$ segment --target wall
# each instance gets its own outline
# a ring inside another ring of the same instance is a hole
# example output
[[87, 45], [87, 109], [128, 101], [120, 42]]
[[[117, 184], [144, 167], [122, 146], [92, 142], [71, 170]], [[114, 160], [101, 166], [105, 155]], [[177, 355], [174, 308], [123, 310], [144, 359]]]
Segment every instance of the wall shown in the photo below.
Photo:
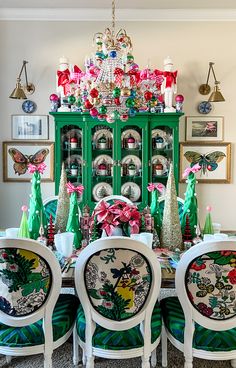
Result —
[[[232, 143], [232, 184], [197, 184], [197, 190], [201, 223], [205, 217], [205, 207], [210, 203], [213, 208], [212, 214], [214, 222], [221, 222], [224, 229], [236, 229], [235, 204], [236, 191], [235, 180], [235, 152], [234, 148], [236, 140], [235, 111], [236, 50], [234, 43], [234, 36], [236, 32], [236, 22], [117, 22], [116, 26], [117, 30], [121, 27], [126, 29], [133, 42], [135, 60], [142, 69], [149, 63], [151, 67], [163, 68], [163, 59], [168, 55], [172, 57], [175, 68], [179, 71], [178, 86], [178, 92], [185, 96], [184, 112], [186, 116], [197, 116], [197, 104], [205, 98], [198, 93], [198, 86], [206, 81], [209, 61], [214, 61], [217, 78], [221, 81], [221, 89], [226, 101], [222, 103], [215, 103], [211, 115], [224, 116], [224, 140]], [[36, 85], [36, 91], [30, 98], [38, 104], [36, 114], [47, 114], [49, 110], [49, 95], [55, 91], [56, 81], [56, 73], [59, 57], [64, 55], [68, 57], [72, 63], [82, 66], [85, 56], [90, 54], [93, 50], [92, 43], [94, 33], [104, 30], [109, 24], [102, 22], [48, 22], [0, 21], [0, 35], [1, 57], [0, 63], [1, 105], [1, 123], [0, 137], [1, 143], [11, 139], [11, 114], [23, 114], [21, 107], [22, 101], [9, 99], [8, 97], [15, 85], [16, 78], [23, 59], [28, 60], [28, 78]], [[1, 172], [0, 195], [0, 228], [18, 226], [21, 215], [20, 206], [29, 202], [30, 183], [2, 183], [2, 169]], [[42, 193], [44, 198], [54, 194], [54, 183], [42, 183]], [[185, 119], [183, 116], [180, 126], [180, 141], [184, 141]], [[54, 141], [54, 123], [50, 116], [50, 140]], [[184, 193], [186, 185], [180, 183], [180, 197]]]

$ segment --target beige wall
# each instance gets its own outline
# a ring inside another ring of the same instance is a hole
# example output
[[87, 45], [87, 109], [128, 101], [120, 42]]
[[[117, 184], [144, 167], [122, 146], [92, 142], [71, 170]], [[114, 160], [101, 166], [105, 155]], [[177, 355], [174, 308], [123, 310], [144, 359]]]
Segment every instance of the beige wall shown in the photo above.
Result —
[[[197, 191], [202, 224], [205, 217], [205, 208], [209, 203], [213, 208], [212, 214], [214, 222], [221, 222], [224, 229], [236, 229], [235, 206], [236, 208], [235, 163], [236, 121], [235, 116], [236, 49], [235, 44], [236, 22], [123, 22], [116, 25], [117, 29], [121, 26], [126, 29], [133, 41], [135, 60], [142, 69], [149, 62], [151, 67], [163, 68], [163, 59], [168, 55], [172, 57], [175, 67], [178, 71], [178, 92], [185, 96], [184, 112], [186, 116], [197, 116], [197, 104], [205, 98], [198, 93], [198, 86], [205, 82], [209, 61], [214, 61], [217, 78], [221, 81], [221, 87], [226, 103], [215, 103], [211, 115], [224, 116], [225, 125], [224, 134], [224, 140], [232, 143], [232, 184], [197, 184]], [[105, 29], [109, 24], [102, 22], [39, 22], [1, 21], [0, 26], [0, 38], [1, 54], [0, 63], [1, 105], [0, 138], [1, 142], [11, 139], [11, 114], [23, 114], [21, 107], [22, 101], [8, 98], [15, 84], [16, 78], [23, 59], [29, 61], [28, 69], [29, 79], [36, 85], [36, 92], [31, 97], [37, 104], [37, 114], [47, 114], [49, 110], [49, 95], [55, 91], [55, 83], [59, 57], [63, 55], [67, 56], [71, 62], [82, 66], [84, 57], [92, 52], [92, 41], [94, 33]], [[1, 169], [0, 196], [0, 228], [19, 225], [21, 213], [20, 209], [23, 204], [29, 204], [30, 183], [3, 183]], [[44, 198], [54, 194], [54, 183], [42, 183], [42, 193]], [[180, 141], [184, 141], [184, 130], [185, 118], [182, 118], [180, 126]], [[54, 123], [50, 117], [50, 139], [54, 141]], [[186, 184], [180, 184], [180, 197], [185, 192]]]

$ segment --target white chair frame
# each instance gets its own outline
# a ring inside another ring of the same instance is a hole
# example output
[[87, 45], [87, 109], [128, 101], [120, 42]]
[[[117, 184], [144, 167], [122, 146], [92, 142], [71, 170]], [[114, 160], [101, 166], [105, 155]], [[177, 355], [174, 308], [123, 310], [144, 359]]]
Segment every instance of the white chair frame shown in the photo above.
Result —
[[[78, 349], [79, 344], [83, 351], [83, 363], [86, 364], [86, 368], [94, 368], [94, 356], [112, 359], [124, 359], [138, 357], [142, 356], [142, 368], [150, 368], [149, 358], [151, 358], [152, 367], [156, 366], [156, 348], [160, 341], [160, 337], [151, 345], [151, 319], [154, 306], [159, 296], [161, 284], [161, 268], [158, 260], [153, 251], [141, 242], [130, 238], [117, 236], [104, 238], [99, 239], [89, 244], [80, 254], [76, 263], [75, 272], [75, 286], [85, 313], [86, 322], [85, 343], [79, 339], [75, 326], [74, 331], [74, 364], [77, 365], [79, 360]], [[84, 282], [84, 270], [87, 260], [95, 253], [109, 248], [132, 249], [140, 253], [148, 259], [152, 273], [152, 282], [151, 289], [144, 306], [142, 310], [133, 317], [127, 320], [119, 321], [112, 321], [102, 316], [94, 309], [89, 300]], [[143, 347], [127, 350], [109, 350], [92, 347], [92, 338], [95, 328], [96, 323], [104, 328], [116, 331], [120, 331], [129, 329], [140, 324], [140, 329], [143, 336], [144, 343]]]
[[132, 201], [124, 196], [120, 195], [109, 195], [111, 196], [107, 196], [103, 198], [97, 202], [94, 209], [95, 209], [99, 206], [102, 201], [109, 202], [111, 200], [119, 200], [124, 202], [128, 204], [135, 204]]
[[0, 249], [7, 248], [19, 248], [33, 252], [46, 260], [51, 271], [52, 282], [50, 292], [47, 299], [43, 305], [36, 311], [27, 316], [17, 317], [10, 316], [1, 311], [0, 312], [0, 323], [14, 327], [20, 327], [29, 325], [43, 319], [43, 328], [45, 343], [40, 345], [29, 347], [19, 347], [21, 348], [0, 346], [0, 354], [6, 355], [7, 362], [10, 362], [12, 356], [21, 356], [32, 355], [42, 353], [44, 354], [44, 368], [52, 368], [52, 356], [53, 350], [63, 344], [70, 336], [74, 328], [72, 328], [61, 338], [54, 342], [53, 341], [52, 318], [53, 311], [61, 290], [62, 275], [60, 266], [54, 254], [46, 247], [41, 244], [37, 241], [25, 238], [21, 239], [17, 238], [0, 238]]
[[236, 349], [228, 352], [213, 352], [192, 348], [192, 342], [195, 322], [204, 327], [216, 331], [222, 331], [235, 328], [236, 324], [236, 316], [226, 320], [215, 320], [207, 318], [198, 312], [192, 305], [187, 295], [185, 283], [185, 275], [189, 265], [195, 258], [207, 253], [214, 251], [218, 251], [229, 250], [236, 251], [236, 241], [225, 240], [227, 241], [202, 242], [192, 247], [186, 252], [185, 252], [181, 258], [176, 271], [175, 282], [177, 294], [178, 297], [183, 309], [185, 318], [184, 344], [181, 343], [170, 334], [167, 329], [163, 328], [162, 335], [162, 366], [167, 367], [167, 337], [175, 347], [184, 353], [185, 361], [184, 368], [193, 368], [193, 357], [209, 360], [231, 360], [231, 366], [236, 368]]

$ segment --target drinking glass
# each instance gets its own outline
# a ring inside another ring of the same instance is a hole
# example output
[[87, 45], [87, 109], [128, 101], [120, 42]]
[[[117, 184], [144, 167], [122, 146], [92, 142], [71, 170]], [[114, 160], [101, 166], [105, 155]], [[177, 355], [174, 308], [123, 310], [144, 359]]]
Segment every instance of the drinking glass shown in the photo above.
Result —
[[143, 232], [139, 234], [140, 236], [140, 241], [141, 241], [147, 245], [148, 247], [152, 249], [153, 238], [153, 234], [148, 232]]
[[18, 237], [19, 228], [7, 228], [5, 231], [5, 236], [8, 238], [14, 238]]

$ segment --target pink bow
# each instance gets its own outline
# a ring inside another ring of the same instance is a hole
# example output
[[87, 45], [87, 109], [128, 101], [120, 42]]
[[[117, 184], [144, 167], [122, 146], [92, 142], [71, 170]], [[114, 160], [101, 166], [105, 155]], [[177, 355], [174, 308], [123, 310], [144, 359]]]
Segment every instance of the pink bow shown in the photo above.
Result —
[[32, 174], [37, 171], [41, 174], [43, 174], [43, 173], [47, 166], [45, 163], [41, 163], [37, 165], [29, 164], [28, 165], [28, 171], [31, 175]]
[[78, 66], [76, 65], [74, 65], [73, 70], [70, 74], [70, 78], [69, 83], [74, 83], [78, 85], [79, 85], [81, 76], [82, 76], [82, 72]]
[[198, 164], [200, 163], [195, 164], [193, 167], [190, 167], [186, 168], [183, 174], [183, 178], [186, 178], [191, 172], [194, 173], [195, 173], [201, 170], [202, 167]]
[[76, 192], [81, 195], [83, 193], [84, 187], [83, 185], [74, 186], [71, 182], [69, 182], [66, 184], [67, 190], [67, 192], [70, 194], [74, 192]]
[[149, 183], [147, 188], [149, 192], [151, 192], [155, 190], [156, 188], [161, 194], [164, 191], [165, 187], [162, 183]]

